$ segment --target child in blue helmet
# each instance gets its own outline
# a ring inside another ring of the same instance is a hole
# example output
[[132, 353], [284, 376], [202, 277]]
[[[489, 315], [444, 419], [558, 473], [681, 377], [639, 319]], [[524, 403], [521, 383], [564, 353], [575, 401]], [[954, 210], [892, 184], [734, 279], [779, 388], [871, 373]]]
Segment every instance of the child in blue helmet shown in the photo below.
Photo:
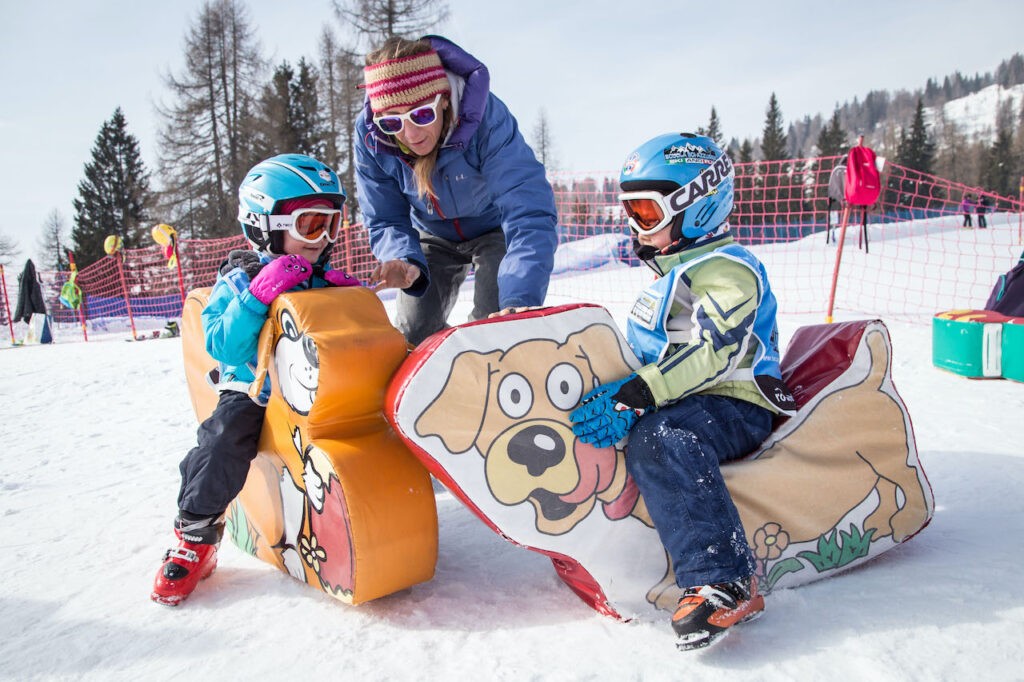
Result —
[[762, 263], [733, 240], [726, 221], [733, 207], [734, 173], [730, 159], [710, 138], [686, 133], [661, 135], [642, 145], [627, 158], [620, 176], [620, 199], [628, 217], [637, 256], [657, 273], [659, 279], [642, 291], [631, 309], [627, 327], [628, 342], [644, 365], [628, 377], [593, 389], [570, 415], [578, 438], [601, 448], [613, 445], [628, 434], [625, 465], [639, 487], [684, 594], [671, 620], [682, 650], [710, 645], [735, 624], [758, 616], [765, 604], [757, 589], [753, 558], [738, 514], [718, 467], [753, 451], [771, 432], [774, 415], [792, 413], [794, 402], [780, 375], [775, 301]]
[[215, 570], [217, 548], [223, 534], [225, 510], [244, 485], [251, 460], [255, 457], [270, 389], [268, 378], [257, 400], [249, 398], [249, 387], [253, 380], [258, 339], [272, 301], [282, 292], [328, 286], [354, 286], [359, 282], [345, 273], [330, 269], [329, 252], [340, 230], [342, 205], [346, 197], [335, 172], [312, 157], [292, 154], [270, 157], [250, 170], [240, 185], [239, 221], [254, 251], [232, 251], [221, 269], [202, 318], [207, 352], [220, 362], [219, 401], [214, 411], [198, 428], [198, 443], [179, 464], [182, 478], [178, 499], [179, 512], [173, 527], [179, 545], [166, 552], [150, 597], [158, 603], [174, 606], [189, 596], [199, 582]]

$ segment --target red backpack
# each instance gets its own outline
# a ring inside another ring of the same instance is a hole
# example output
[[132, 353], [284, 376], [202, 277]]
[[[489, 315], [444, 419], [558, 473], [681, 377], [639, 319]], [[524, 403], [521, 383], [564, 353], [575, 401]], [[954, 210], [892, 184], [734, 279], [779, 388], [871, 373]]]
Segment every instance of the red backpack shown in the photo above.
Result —
[[876, 155], [871, 148], [864, 146], [855, 146], [849, 151], [845, 184], [845, 199], [849, 205], [858, 206], [870, 206], [876, 203], [881, 189], [879, 173], [876, 164]]

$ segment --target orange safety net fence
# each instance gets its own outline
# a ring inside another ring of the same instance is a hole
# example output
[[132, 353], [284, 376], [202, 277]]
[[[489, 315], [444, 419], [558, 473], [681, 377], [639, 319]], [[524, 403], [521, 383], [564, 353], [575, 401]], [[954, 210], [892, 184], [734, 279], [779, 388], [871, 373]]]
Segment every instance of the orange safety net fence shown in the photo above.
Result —
[[[1016, 263], [1022, 248], [1022, 200], [1000, 196], [886, 162], [882, 171], [882, 193], [876, 206], [851, 211], [835, 304], [836, 311], [927, 321], [937, 310], [982, 307], [996, 278]], [[841, 156], [736, 164], [735, 207], [730, 222], [735, 237], [765, 263], [782, 313], [822, 313], [826, 310], [840, 229], [841, 204], [828, 198], [828, 179]], [[113, 333], [147, 337], [181, 315], [183, 292], [212, 284], [229, 250], [249, 248], [241, 234], [232, 238], [178, 241], [178, 264], [169, 263], [160, 245], [119, 251], [79, 271], [77, 281], [82, 293], [80, 309], [72, 310], [60, 304], [60, 291], [70, 272], [42, 271], [38, 273], [58, 340]], [[580, 301], [603, 303], [629, 302], [654, 276], [634, 255], [626, 219], [617, 199], [617, 172], [550, 174], [558, 211], [559, 246], [546, 304]], [[370, 251], [366, 229], [356, 223], [344, 229], [332, 251], [332, 264], [365, 282], [376, 262]], [[3, 272], [0, 300], [0, 329], [7, 328], [11, 342], [24, 337], [25, 322], [11, 320], [18, 294], [17, 274], [10, 265]], [[989, 199], [984, 228], [979, 228], [979, 215], [972, 216], [973, 228], [962, 228], [961, 199], [968, 193]]]

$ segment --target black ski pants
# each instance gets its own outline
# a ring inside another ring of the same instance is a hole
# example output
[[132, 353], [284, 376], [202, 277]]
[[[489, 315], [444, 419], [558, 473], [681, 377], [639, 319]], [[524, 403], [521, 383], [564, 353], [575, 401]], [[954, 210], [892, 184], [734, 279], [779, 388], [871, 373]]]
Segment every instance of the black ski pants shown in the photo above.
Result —
[[220, 516], [243, 487], [252, 461], [256, 455], [266, 409], [253, 401], [247, 394], [235, 391], [223, 391], [214, 412], [199, 426], [196, 445], [180, 463], [181, 486], [178, 498], [178, 509], [194, 517]]

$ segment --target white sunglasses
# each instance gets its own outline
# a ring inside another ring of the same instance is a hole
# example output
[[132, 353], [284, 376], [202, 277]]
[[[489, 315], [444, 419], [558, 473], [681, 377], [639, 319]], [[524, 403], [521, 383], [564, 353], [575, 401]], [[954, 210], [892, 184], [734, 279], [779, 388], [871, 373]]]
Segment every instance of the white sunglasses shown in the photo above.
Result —
[[386, 134], [395, 135], [402, 131], [406, 120], [419, 127], [429, 126], [437, 119], [437, 109], [441, 101], [442, 94], [438, 94], [430, 104], [417, 107], [403, 114], [386, 114], [373, 117], [374, 124]]

